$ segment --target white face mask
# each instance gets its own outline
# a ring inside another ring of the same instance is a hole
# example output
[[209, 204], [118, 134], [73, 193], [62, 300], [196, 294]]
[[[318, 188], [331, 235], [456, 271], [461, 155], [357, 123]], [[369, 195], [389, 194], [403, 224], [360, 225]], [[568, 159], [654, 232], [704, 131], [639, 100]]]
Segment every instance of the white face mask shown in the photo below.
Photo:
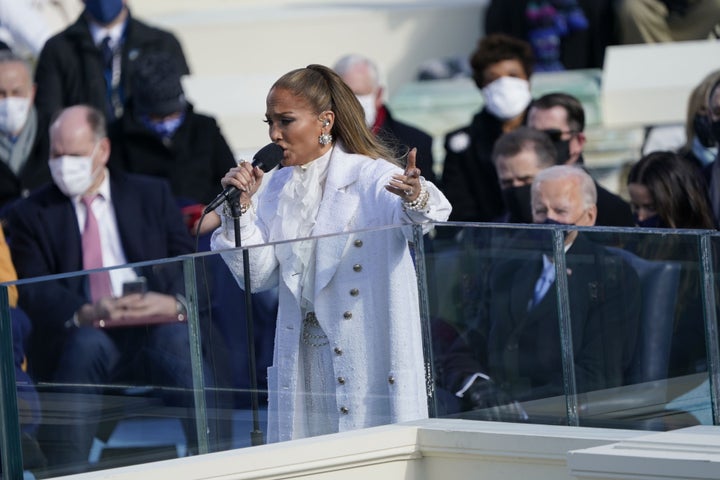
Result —
[[49, 160], [49, 166], [52, 178], [59, 189], [68, 197], [72, 197], [84, 194], [96, 179], [99, 171], [93, 172], [92, 165], [96, 146], [90, 156], [80, 156], [64, 155]]
[[367, 126], [372, 128], [375, 122], [377, 115], [377, 111], [375, 103], [376, 95], [375, 93], [364, 95], [356, 95], [364, 111], [365, 115], [365, 121]]
[[0, 131], [11, 135], [20, 131], [25, 124], [28, 116], [30, 105], [30, 99], [23, 97], [7, 97], [0, 100]]
[[515, 77], [503, 76], [493, 81], [481, 90], [487, 108], [489, 112], [502, 120], [507, 120], [515, 117], [521, 114], [530, 103], [532, 99], [531, 95], [529, 81]]

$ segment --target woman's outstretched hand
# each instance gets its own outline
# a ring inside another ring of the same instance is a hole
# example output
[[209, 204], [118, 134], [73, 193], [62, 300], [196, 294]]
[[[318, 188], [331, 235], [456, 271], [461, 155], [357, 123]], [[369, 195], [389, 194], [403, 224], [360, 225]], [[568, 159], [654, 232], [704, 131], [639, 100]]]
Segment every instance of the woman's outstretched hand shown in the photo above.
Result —
[[406, 202], [411, 202], [417, 199], [421, 191], [420, 177], [421, 171], [416, 166], [416, 159], [417, 149], [414, 147], [409, 151], [406, 169], [402, 175], [394, 174], [386, 188], [387, 190], [399, 196]]

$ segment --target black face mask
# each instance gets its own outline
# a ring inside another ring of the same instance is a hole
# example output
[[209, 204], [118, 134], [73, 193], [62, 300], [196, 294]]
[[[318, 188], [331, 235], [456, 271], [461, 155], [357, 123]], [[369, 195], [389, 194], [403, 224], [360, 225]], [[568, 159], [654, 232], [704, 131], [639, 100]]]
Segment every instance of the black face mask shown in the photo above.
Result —
[[711, 123], [710, 126], [711, 133], [716, 142], [720, 142], [720, 120], [718, 120]]
[[509, 214], [509, 223], [532, 223], [531, 196], [531, 184], [518, 187], [512, 187], [502, 190], [503, 198]]
[[633, 214], [634, 221], [636, 226], [646, 228], [661, 228], [663, 227], [661, 219], [658, 214], [648, 217], [641, 221], [639, 219], [637, 214]]
[[[539, 252], [548, 256], [552, 256], [554, 251], [553, 238], [553, 232], [546, 229], [535, 229], [526, 231], [524, 235], [526, 240], [528, 242], [527, 247]], [[572, 225], [563, 223], [547, 218], [545, 221], [538, 223], [542, 225], [548, 225], [565, 226]], [[564, 230], [563, 235], [565, 238], [569, 235], [570, 231]]]
[[556, 165], [563, 165], [567, 163], [570, 157], [569, 144], [571, 140], [559, 140], [553, 142], [556, 150]]
[[696, 114], [693, 120], [693, 129], [695, 134], [702, 145], [707, 148], [716, 145], [717, 141], [714, 133], [713, 132], [712, 125], [707, 115], [703, 114]]

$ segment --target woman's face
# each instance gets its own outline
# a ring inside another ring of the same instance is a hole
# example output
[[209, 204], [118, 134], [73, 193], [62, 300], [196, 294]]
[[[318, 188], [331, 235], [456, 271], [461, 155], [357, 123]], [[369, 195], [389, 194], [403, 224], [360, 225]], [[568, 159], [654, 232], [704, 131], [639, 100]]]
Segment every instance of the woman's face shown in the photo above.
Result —
[[500, 77], [507, 76], [528, 80], [528, 76], [520, 60], [516, 59], [510, 59], [504, 60], [489, 65], [483, 72], [483, 88]]
[[[318, 115], [303, 98], [292, 94], [287, 90], [274, 88], [269, 92], [266, 102], [266, 123], [268, 123], [270, 139], [284, 150], [284, 156], [282, 162], [283, 166], [293, 166], [302, 165], [321, 157], [332, 145], [322, 146], [317, 139], [324, 131], [330, 133], [332, 126], [332, 112], [324, 112]], [[330, 121], [328, 125], [323, 127], [324, 120]]]
[[649, 190], [645, 185], [637, 183], [628, 183], [628, 191], [630, 198], [632, 211], [637, 217], [638, 221], [642, 222], [658, 214], [653, 196]]

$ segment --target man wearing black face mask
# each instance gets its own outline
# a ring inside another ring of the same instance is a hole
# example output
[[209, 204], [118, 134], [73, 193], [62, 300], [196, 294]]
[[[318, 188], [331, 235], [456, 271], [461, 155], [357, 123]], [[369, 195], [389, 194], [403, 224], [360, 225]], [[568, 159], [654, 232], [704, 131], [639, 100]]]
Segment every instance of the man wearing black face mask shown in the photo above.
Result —
[[[545, 132], [552, 141], [557, 151], [557, 157], [556, 164], [561, 165], [584, 165], [583, 150], [586, 139], [584, 132], [585, 122], [585, 117], [582, 105], [575, 97], [562, 93], [549, 93], [535, 100], [530, 107], [527, 119], [528, 126]], [[602, 226], [626, 226], [630, 227], [634, 225], [632, 214], [629, 204], [616, 195], [608, 191], [596, 182], [598, 214], [596, 224]]]
[[515, 130], [507, 133], [500, 137], [494, 146], [492, 156], [496, 169], [500, 186], [507, 210], [506, 215], [499, 220], [511, 223], [533, 223], [530, 201], [530, 187], [536, 175], [542, 170], [555, 165], [556, 151], [550, 139], [543, 133], [528, 127], [520, 127]]
[[[459, 396], [465, 409], [480, 409], [475, 418], [481, 418], [495, 406], [501, 405], [500, 418], [507, 421], [532, 420], [533, 411], [520, 409], [516, 402], [562, 395], [564, 391], [556, 275], [566, 275], [576, 387], [579, 393], [622, 385], [624, 372], [630, 364], [637, 336], [640, 304], [638, 276], [625, 261], [589, 239], [589, 235], [570, 228], [565, 236], [566, 273], [557, 271], [552, 256], [528, 245], [508, 245], [503, 257], [492, 269], [487, 287], [478, 297], [482, 305], [478, 327], [452, 346], [442, 365], [448, 388]], [[538, 172], [531, 186], [532, 215], [534, 223], [566, 225], [593, 226], [597, 215], [596, 192], [592, 178], [579, 167], [553, 166]]]
[[137, 61], [147, 54], [153, 52], [167, 52], [175, 58], [183, 74], [189, 74], [189, 69], [181, 45], [172, 33], [148, 25], [133, 17], [124, 0], [83, 0], [85, 8], [77, 21], [46, 41], [38, 59], [35, 75], [37, 86], [35, 105], [42, 123], [47, 125], [51, 116], [64, 107], [79, 104], [88, 104], [104, 112], [109, 124], [122, 116], [126, 101], [132, 94], [130, 80]]

